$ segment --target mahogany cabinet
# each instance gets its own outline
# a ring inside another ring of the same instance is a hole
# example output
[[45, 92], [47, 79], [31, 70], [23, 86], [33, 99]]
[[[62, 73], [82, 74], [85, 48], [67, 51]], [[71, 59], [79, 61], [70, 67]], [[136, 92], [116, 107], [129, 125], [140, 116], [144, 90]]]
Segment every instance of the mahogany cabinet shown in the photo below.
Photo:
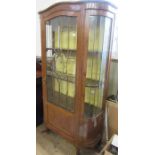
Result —
[[42, 55], [43, 98], [44, 108], [44, 121], [47, 128], [59, 134], [71, 142], [78, 147], [84, 147], [88, 148], [93, 147], [100, 141], [104, 130], [103, 126], [104, 122], [104, 107], [107, 94], [107, 89], [109, 68], [110, 56], [112, 45], [113, 30], [116, 8], [112, 5], [110, 3], [98, 1], [82, 1], [80, 2], [68, 2], [58, 3], [40, 12], [41, 24]]

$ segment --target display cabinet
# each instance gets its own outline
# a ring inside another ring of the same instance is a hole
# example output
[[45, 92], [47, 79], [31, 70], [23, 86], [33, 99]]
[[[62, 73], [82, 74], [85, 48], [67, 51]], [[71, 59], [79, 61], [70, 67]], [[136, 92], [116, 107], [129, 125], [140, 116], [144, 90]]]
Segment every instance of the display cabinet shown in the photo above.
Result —
[[114, 20], [116, 8], [111, 4], [107, 2], [97, 1], [82, 1], [80, 2], [68, 2], [58, 3], [40, 12], [41, 24], [42, 54], [42, 64], [43, 70], [42, 74], [43, 78], [43, 91], [44, 113], [44, 121], [47, 128], [59, 134], [71, 142], [78, 147], [88, 147], [86, 148], [94, 147], [101, 139], [104, 129], [103, 125], [104, 123], [104, 107], [107, 94], [108, 75], [113, 32]]

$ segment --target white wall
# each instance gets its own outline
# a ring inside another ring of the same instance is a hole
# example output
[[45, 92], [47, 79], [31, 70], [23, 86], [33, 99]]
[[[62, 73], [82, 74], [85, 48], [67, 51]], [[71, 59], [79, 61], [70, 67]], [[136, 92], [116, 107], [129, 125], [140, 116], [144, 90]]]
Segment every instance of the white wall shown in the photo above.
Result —
[[37, 25], [36, 30], [37, 30], [36, 35], [36, 54], [37, 56], [41, 56], [41, 43], [40, 28], [40, 19], [38, 13], [40, 11], [46, 8], [51, 4], [53, 0], [37, 0], [36, 3], [36, 27]]

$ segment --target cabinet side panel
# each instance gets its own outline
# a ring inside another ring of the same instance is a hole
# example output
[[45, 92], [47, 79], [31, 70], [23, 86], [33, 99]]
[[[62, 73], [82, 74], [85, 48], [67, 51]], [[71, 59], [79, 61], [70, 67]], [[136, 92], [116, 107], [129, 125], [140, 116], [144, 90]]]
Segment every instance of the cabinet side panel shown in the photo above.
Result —
[[40, 18], [41, 22], [40, 21], [41, 27], [41, 46], [42, 54], [41, 52], [42, 56], [42, 80], [43, 88], [42, 86], [43, 92], [43, 106], [44, 116], [44, 120], [45, 124], [48, 122], [47, 117], [47, 111], [46, 96], [46, 39], [45, 32], [46, 32], [44, 19], [43, 18], [41, 14]]

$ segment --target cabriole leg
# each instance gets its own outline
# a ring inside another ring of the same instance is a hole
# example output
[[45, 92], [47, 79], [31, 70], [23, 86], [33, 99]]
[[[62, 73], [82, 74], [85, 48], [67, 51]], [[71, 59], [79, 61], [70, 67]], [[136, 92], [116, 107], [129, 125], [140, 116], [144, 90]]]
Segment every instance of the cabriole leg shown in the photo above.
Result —
[[78, 147], [76, 150], [76, 155], [80, 155], [80, 149]]

